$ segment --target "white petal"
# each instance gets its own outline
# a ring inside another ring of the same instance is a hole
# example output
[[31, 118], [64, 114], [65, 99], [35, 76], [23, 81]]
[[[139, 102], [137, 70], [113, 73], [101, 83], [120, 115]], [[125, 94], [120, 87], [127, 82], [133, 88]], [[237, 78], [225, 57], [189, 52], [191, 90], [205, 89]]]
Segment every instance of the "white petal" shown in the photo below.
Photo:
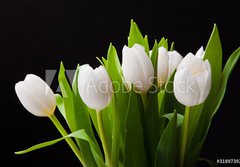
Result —
[[137, 92], [147, 92], [151, 86], [152, 79], [154, 75], [154, 72], [152, 64], [144, 49], [141, 45], [134, 45], [133, 48], [129, 48], [125, 46], [124, 47], [123, 49], [122, 68], [125, 80], [129, 88], [129, 83], [133, 83]]
[[158, 57], [157, 72], [157, 77], [159, 86], [160, 86], [165, 82], [167, 81], [168, 73], [168, 66], [169, 58], [167, 50], [163, 47], [160, 47], [158, 50]]
[[176, 51], [169, 51], [169, 53], [168, 51], [169, 59], [168, 63], [169, 61], [168, 65], [169, 63], [168, 72], [168, 78], [170, 78], [170, 77], [175, 69], [176, 69], [182, 60], [184, 58]]
[[137, 81], [141, 81], [141, 79], [143, 71], [142, 67], [135, 53], [132, 49], [125, 46], [124, 47], [122, 51], [122, 69], [124, 77], [126, 82], [133, 83]]
[[85, 65], [80, 68], [78, 82], [79, 92], [81, 97], [83, 101], [89, 108], [97, 110], [101, 110], [103, 109], [110, 103], [112, 95], [111, 82], [110, 78], [105, 68], [102, 66], [99, 67], [94, 70], [88, 65]]
[[191, 72], [186, 69], [182, 69], [184, 70], [177, 71], [174, 77], [174, 94], [177, 100], [184, 105], [189, 106], [194, 106], [199, 100], [200, 94], [198, 86], [195, 79], [192, 77]]
[[31, 74], [30, 74], [26, 76], [24, 81], [18, 82], [15, 86], [15, 90], [18, 97], [23, 106], [30, 112], [34, 115], [39, 116], [50, 116], [54, 111], [56, 106], [56, 102], [54, 94], [50, 88], [42, 79], [35, 75]]
[[[141, 65], [142, 73], [140, 73], [140, 80], [139, 80], [142, 84], [142, 89], [139, 90], [142, 92], [146, 92], [151, 88], [153, 81], [154, 73], [154, 69], [152, 63], [150, 59], [146, 53], [144, 49], [145, 48], [140, 45], [136, 44], [134, 45], [135, 47], [133, 48], [139, 48], [132, 51], [134, 51], [135, 52], [135, 56], [136, 58], [140, 64]], [[137, 63], [136, 61], [135, 63]], [[136, 45], [138, 46], [135, 46]]]
[[197, 75], [202, 72], [207, 70], [204, 64], [204, 62], [201, 58], [195, 57], [187, 67], [187, 68], [191, 71], [192, 75]]
[[179, 64], [177, 69], [178, 71], [183, 69], [187, 67], [192, 61], [194, 58], [195, 60], [195, 56], [191, 53], [188, 53], [183, 59], [180, 64]]
[[44, 113], [45, 112], [47, 112], [49, 116], [50, 115], [54, 112], [56, 105], [56, 101], [55, 96], [52, 90], [47, 84], [46, 82], [41, 79], [41, 78], [37, 76], [32, 74], [28, 74], [25, 79], [24, 81], [25, 85], [26, 85], [30, 88], [31, 88], [32, 93], [39, 102], [45, 109]]
[[196, 57], [203, 59], [205, 51], [204, 53], [204, 50], [202, 45], [196, 53], [195, 56]]

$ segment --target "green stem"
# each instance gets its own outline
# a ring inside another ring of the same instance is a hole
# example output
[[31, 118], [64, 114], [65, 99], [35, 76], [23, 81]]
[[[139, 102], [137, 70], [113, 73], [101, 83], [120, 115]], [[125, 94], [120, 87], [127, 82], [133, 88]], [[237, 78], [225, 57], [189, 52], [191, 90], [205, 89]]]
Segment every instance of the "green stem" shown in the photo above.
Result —
[[186, 151], [186, 147], [188, 136], [188, 129], [189, 123], [190, 109], [192, 109], [188, 106], [186, 106], [185, 111], [184, 118], [182, 133], [182, 138], [180, 148], [180, 167], [183, 167], [184, 166], [184, 162]]
[[99, 132], [100, 139], [102, 143], [103, 149], [105, 156], [105, 158], [107, 166], [109, 166], [107, 165], [111, 166], [111, 160], [108, 147], [107, 143], [104, 129], [103, 125], [102, 112], [100, 111], [96, 111], [97, 115], [97, 120], [98, 124]]
[[113, 130], [112, 147], [111, 157], [112, 159], [111, 158], [112, 165], [110, 166], [114, 167], [118, 167], [119, 155], [119, 149], [120, 133], [120, 129], [119, 112], [117, 110], [116, 105], [117, 104], [113, 103], [114, 107], [113, 120]]
[[[76, 156], [82, 164], [83, 165], [84, 165], [84, 161], [82, 157], [82, 155], [80, 151], [76, 145], [71, 138], [67, 138], [65, 139], [68, 144]], [[52, 116], [49, 116], [50, 119], [61, 134], [63, 136], [67, 136], [68, 134], [63, 127], [54, 114], [50, 115]]]

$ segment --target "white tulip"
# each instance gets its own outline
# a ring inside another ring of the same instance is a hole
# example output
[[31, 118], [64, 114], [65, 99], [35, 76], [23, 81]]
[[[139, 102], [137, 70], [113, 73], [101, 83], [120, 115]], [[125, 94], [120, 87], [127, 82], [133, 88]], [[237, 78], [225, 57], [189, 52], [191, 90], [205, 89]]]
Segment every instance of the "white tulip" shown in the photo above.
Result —
[[174, 50], [175, 51], [169, 51], [168, 54], [169, 56], [168, 67], [169, 65], [168, 70], [168, 79], [169, 79], [174, 71], [178, 66], [182, 60], [183, 58], [178, 52]]
[[211, 87], [211, 67], [208, 60], [203, 61], [204, 53], [203, 48], [200, 48], [196, 54], [196, 56], [195, 56], [191, 53], [187, 54], [179, 65], [177, 69], [176, 73], [174, 77], [174, 94], [177, 100], [181, 103], [187, 106], [192, 106], [200, 104], [206, 99], [210, 91]]
[[45, 117], [50, 116], [54, 113], [56, 106], [56, 101], [55, 96], [53, 92], [49, 86], [39, 77], [33, 74], [28, 74], [25, 78], [25, 80], [20, 82], [16, 83], [15, 88], [16, 93], [20, 101], [25, 108], [31, 113], [36, 116]]
[[98, 68], [94, 69], [87, 64], [86, 64], [79, 67], [78, 85], [79, 93], [84, 103], [90, 108], [99, 111], [103, 109], [107, 106], [108, 106], [111, 100], [113, 91], [112, 87], [112, 83], [110, 78], [106, 70], [103, 66], [99, 66]]
[[165, 47], [162, 47], [158, 48], [158, 54], [157, 71], [157, 76], [158, 84], [159, 88], [161, 86], [167, 81], [168, 77], [168, 71], [169, 59], [168, 52]]
[[122, 54], [122, 69], [124, 77], [128, 87], [130, 88], [130, 87], [132, 83], [135, 89], [134, 90], [139, 93], [146, 93], [151, 87], [153, 83], [154, 77], [154, 69], [152, 63], [150, 59], [145, 51], [144, 47], [138, 44], [136, 44], [131, 48], [130, 48], [126, 46], [123, 47]]

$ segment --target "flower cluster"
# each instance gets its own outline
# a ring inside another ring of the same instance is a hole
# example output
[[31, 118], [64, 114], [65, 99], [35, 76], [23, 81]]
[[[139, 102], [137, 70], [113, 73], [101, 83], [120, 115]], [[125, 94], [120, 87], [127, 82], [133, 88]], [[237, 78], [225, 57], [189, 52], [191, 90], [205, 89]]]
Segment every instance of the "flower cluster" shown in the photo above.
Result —
[[[162, 38], [159, 42], [155, 41], [154, 45], [150, 51], [147, 36], [143, 37], [136, 23], [132, 21], [128, 41], [128, 46], [124, 46], [122, 50], [122, 63], [120, 63], [115, 49], [111, 44], [106, 58], [99, 59], [102, 65], [94, 69], [89, 65], [85, 64], [77, 67], [72, 85], [67, 81], [63, 64], [61, 63], [58, 79], [62, 94], [54, 94], [50, 87], [39, 77], [29, 73], [23, 81], [18, 82], [15, 86], [16, 94], [26, 110], [37, 116], [50, 118], [63, 137], [52, 141], [46, 142], [16, 153], [21, 154], [54, 144], [65, 139], [83, 166], [103, 167], [134, 166], [140, 167], [151, 166], [155, 167], [160, 166], [175, 167], [173, 166], [188, 167], [196, 165], [213, 116], [218, 109], [224, 95], [228, 78], [232, 69], [239, 58], [240, 49], [236, 50], [229, 59], [222, 72], [222, 57], [221, 46], [216, 25], [215, 26], [205, 51], [202, 46], [195, 54], [189, 53], [184, 57], [174, 49], [174, 43], [168, 49], [168, 39]], [[54, 114], [56, 105], [66, 121], [71, 132], [69, 135]], [[101, 145], [96, 140], [95, 135], [100, 137]], [[124, 86], [119, 90], [119, 84]], [[101, 151], [102, 146], [104, 157]], [[92, 129], [95, 128], [96, 134]]]

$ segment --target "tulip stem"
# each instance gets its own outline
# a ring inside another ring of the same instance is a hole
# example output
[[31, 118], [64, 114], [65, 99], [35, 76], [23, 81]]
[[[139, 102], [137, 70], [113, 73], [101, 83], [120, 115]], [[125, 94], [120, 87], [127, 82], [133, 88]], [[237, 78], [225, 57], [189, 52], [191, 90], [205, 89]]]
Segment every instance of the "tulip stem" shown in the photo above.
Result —
[[103, 125], [102, 112], [103, 111], [96, 111], [97, 115], [97, 120], [99, 132], [100, 139], [102, 143], [103, 149], [105, 156], [106, 164], [107, 166], [111, 166], [111, 160], [109, 151], [107, 142], [104, 129]]
[[180, 148], [180, 167], [183, 167], [184, 166], [184, 162], [186, 151], [186, 147], [188, 136], [188, 130], [189, 122], [190, 112], [191, 108], [188, 106], [186, 106], [184, 115], [184, 119], [182, 129], [182, 138]]
[[[84, 165], [84, 161], [81, 153], [79, 149], [76, 145], [71, 138], [65, 138], [66, 141], [76, 156], [82, 164], [83, 165]], [[64, 128], [58, 120], [54, 114], [53, 114], [49, 116], [50, 119], [61, 134], [63, 137], [68, 135], [68, 134], [65, 130]]]

